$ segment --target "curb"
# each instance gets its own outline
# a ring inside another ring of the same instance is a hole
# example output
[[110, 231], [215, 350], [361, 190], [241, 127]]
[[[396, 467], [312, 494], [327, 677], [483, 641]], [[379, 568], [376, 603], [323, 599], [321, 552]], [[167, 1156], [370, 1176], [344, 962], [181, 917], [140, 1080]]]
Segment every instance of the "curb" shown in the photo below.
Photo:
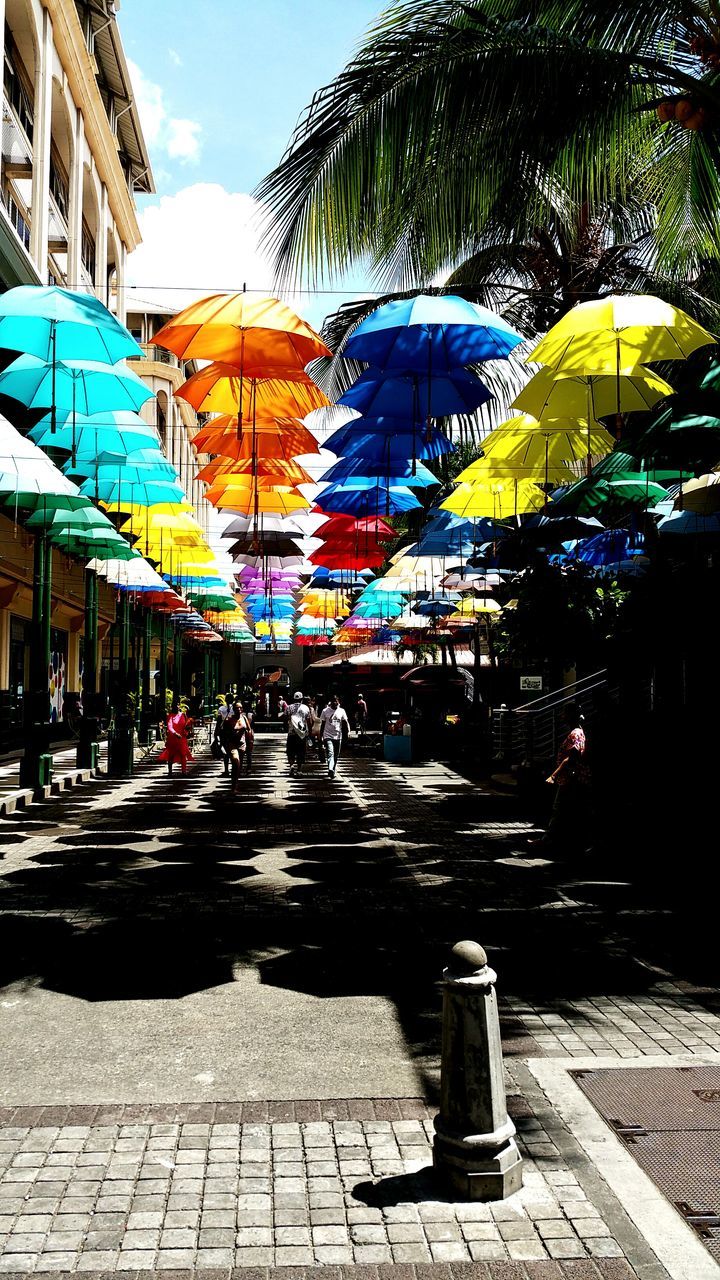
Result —
[[23, 810], [33, 803], [48, 800], [54, 796], [58, 796], [80, 784], [86, 783], [96, 777], [104, 776], [99, 769], [76, 769], [61, 775], [48, 785], [37, 789], [27, 788], [22, 788], [12, 792], [0, 799], [0, 816], [8, 816], [19, 810]]

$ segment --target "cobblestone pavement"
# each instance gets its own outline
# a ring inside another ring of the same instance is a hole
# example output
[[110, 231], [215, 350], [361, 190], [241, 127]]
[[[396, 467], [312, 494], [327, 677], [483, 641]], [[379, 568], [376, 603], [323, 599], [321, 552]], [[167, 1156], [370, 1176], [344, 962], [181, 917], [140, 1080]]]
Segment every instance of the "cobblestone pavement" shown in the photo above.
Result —
[[[0, 906], [6, 942], [0, 992], [0, 1026], [8, 1051], [0, 1125], [0, 1271], [11, 1274], [123, 1272], [259, 1280], [274, 1266], [298, 1280], [320, 1265], [327, 1280], [351, 1266], [356, 1280], [503, 1280], [665, 1280], [667, 1273], [543, 1095], [530, 1087], [527, 1058], [608, 1059], [714, 1055], [720, 1047], [719, 993], [679, 966], [668, 942], [669, 909], [612, 867], [570, 866], [528, 853], [525, 839], [533, 827], [514, 813], [512, 797], [473, 786], [439, 763], [404, 770], [347, 754], [333, 784], [313, 760], [303, 778], [288, 780], [279, 739], [258, 736], [254, 773], [234, 801], [213, 762], [202, 757], [186, 779], [169, 779], [149, 760], [128, 783], [100, 780], [0, 822]], [[478, 937], [499, 973], [509, 1101], [525, 1157], [525, 1188], [507, 1202], [490, 1206], [454, 1204], [429, 1169], [439, 1038], [437, 981], [449, 946], [461, 936]], [[205, 1052], [233, 1065], [229, 1074], [173, 1067], [167, 1043], [184, 1051], [196, 1035]], [[244, 1039], [238, 1015], [238, 991], [253, 1023]]]

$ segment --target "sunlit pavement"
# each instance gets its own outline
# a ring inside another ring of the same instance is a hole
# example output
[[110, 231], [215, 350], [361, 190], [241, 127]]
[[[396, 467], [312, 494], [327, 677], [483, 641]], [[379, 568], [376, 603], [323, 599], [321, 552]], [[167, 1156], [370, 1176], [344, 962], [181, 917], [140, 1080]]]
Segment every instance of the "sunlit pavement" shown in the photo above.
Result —
[[[4, 973], [0, 1013], [5, 1204], [0, 1212], [1, 1269], [9, 1272], [197, 1269], [259, 1266], [477, 1264], [477, 1277], [667, 1276], [610, 1191], [582, 1182], [583, 1152], [537, 1083], [528, 1061], [706, 1060], [720, 1050], [714, 991], [694, 987], [668, 950], [667, 905], [643, 896], [611, 866], [561, 864], [528, 849], [529, 823], [514, 812], [512, 797], [478, 789], [439, 763], [402, 768], [346, 755], [333, 782], [313, 758], [300, 778], [289, 778], [281, 738], [258, 736], [252, 774], [233, 797], [218, 765], [204, 754], [184, 779], [147, 760], [128, 783], [100, 780], [0, 822]], [[510, 1101], [527, 1155], [525, 1189], [511, 1204], [466, 1212], [423, 1182], [437, 1084], [441, 971], [450, 946], [462, 936], [481, 940], [498, 972]], [[379, 1179], [385, 1189], [370, 1195], [357, 1189]]]

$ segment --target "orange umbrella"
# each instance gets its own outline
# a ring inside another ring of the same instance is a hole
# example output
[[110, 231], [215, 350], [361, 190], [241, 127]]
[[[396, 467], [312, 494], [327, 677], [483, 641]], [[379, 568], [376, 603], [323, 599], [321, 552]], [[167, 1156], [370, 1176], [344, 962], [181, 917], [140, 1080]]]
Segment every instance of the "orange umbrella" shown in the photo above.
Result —
[[315, 409], [328, 406], [331, 402], [303, 370], [285, 370], [281, 378], [246, 376], [240, 379], [236, 368], [231, 365], [214, 362], [192, 375], [175, 393], [192, 405], [197, 411], [226, 414], [236, 414], [242, 398], [241, 422], [254, 416], [255, 422], [273, 420], [282, 417], [302, 418]]
[[212, 485], [205, 496], [219, 509], [229, 509], [245, 515], [252, 513], [287, 515], [306, 508], [311, 504], [295, 489], [288, 486], [273, 486], [269, 488], [261, 488], [262, 478], [258, 478], [257, 484], [242, 485], [232, 484], [224, 486], [219, 483]]
[[232, 294], [215, 294], [193, 303], [168, 322], [153, 338], [154, 343], [167, 348], [183, 359], [210, 359], [233, 365], [246, 376], [249, 365], [261, 367], [266, 377], [274, 370], [302, 368], [315, 358], [332, 355], [317, 333], [285, 304], [274, 298], [249, 299], [244, 292]]
[[[299, 455], [319, 453], [319, 445], [312, 433], [295, 418], [255, 422], [258, 456], [291, 459]], [[226, 415], [214, 419], [198, 432], [192, 442], [198, 453], [220, 454], [227, 458], [238, 459], [252, 456], [252, 438], [246, 434], [238, 440], [237, 433], [237, 420], [235, 416]]]
[[262, 455], [256, 457], [250, 456], [237, 460], [220, 458], [210, 461], [198, 473], [198, 479], [210, 483], [228, 476], [235, 476], [243, 482], [245, 477], [253, 475], [273, 477], [276, 483], [296, 485], [302, 483], [312, 483], [312, 476], [295, 461], [278, 458], [269, 458]]

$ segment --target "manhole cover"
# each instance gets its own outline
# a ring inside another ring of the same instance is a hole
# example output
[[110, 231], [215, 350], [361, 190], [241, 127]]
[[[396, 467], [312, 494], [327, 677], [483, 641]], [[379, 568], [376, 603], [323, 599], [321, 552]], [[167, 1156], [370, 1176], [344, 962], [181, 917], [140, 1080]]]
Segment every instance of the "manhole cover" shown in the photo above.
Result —
[[578, 1071], [572, 1073], [579, 1086], [651, 1179], [697, 1233], [716, 1259], [720, 1262], [720, 1066], [637, 1068]]

